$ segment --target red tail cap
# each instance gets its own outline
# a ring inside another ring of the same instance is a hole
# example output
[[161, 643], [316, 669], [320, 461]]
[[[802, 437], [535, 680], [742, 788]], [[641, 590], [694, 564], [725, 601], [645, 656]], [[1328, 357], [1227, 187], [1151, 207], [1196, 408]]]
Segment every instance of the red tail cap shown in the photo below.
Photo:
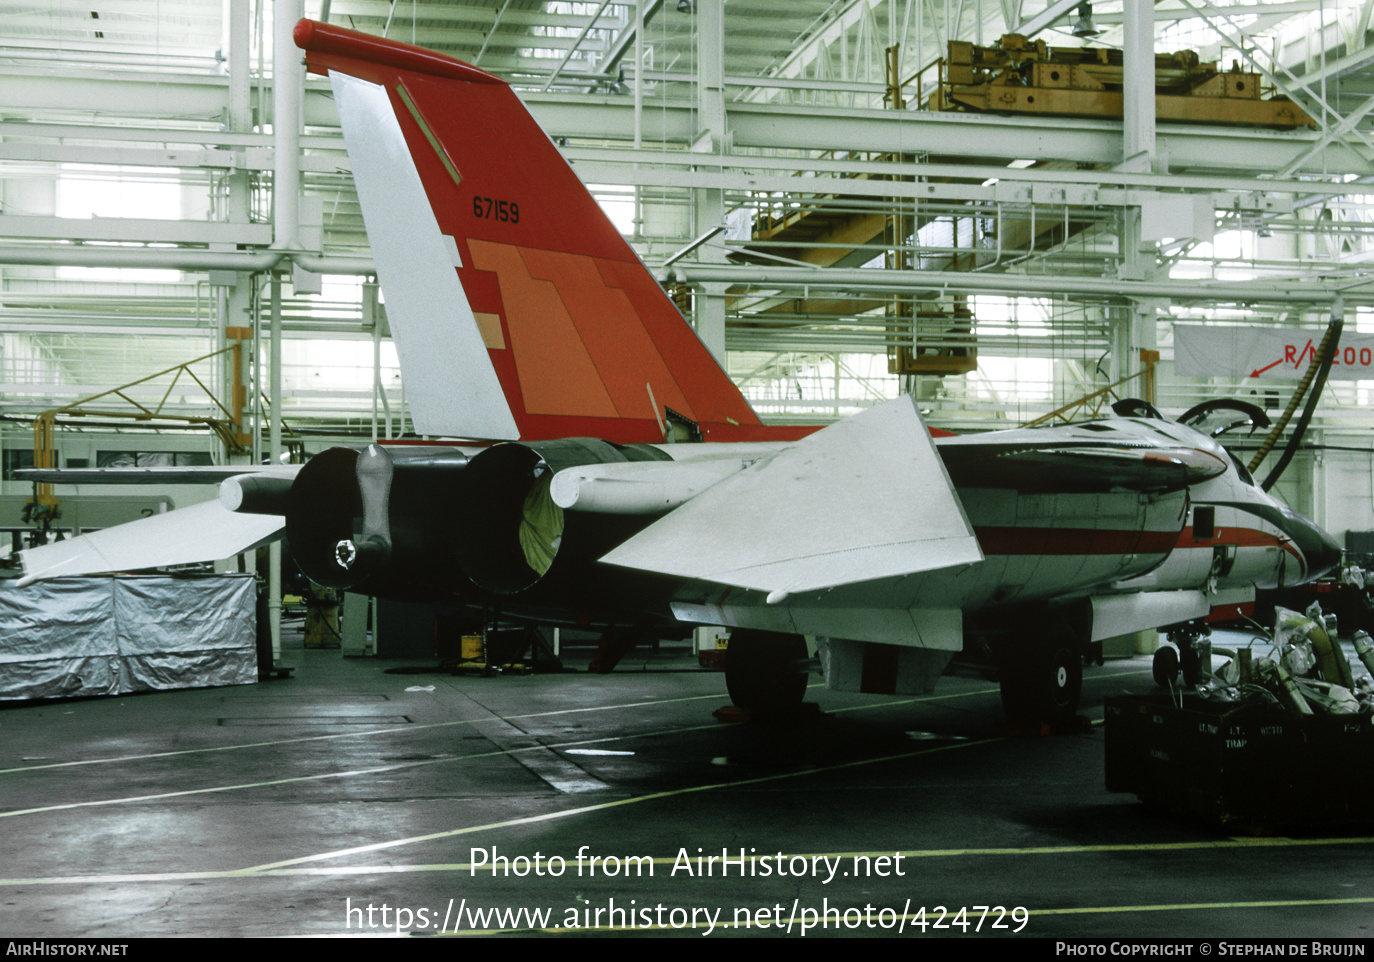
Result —
[[505, 84], [503, 80], [477, 68], [452, 58], [413, 45], [397, 42], [307, 19], [301, 19], [293, 30], [293, 39], [297, 46], [309, 54], [348, 58], [434, 76], [478, 83]]

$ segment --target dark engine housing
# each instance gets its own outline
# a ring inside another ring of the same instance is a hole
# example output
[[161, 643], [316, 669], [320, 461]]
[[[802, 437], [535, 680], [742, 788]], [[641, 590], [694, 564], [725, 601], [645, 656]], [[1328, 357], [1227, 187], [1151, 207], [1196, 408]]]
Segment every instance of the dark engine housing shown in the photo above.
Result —
[[645, 445], [617, 445], [594, 439], [563, 439], [551, 441], [502, 443], [470, 456], [452, 448], [332, 448], [314, 457], [298, 473], [286, 498], [286, 536], [296, 563], [312, 581], [330, 587], [408, 600], [435, 600], [480, 589], [495, 596], [532, 604], [573, 605], [607, 603], [631, 581], [648, 577], [595, 566], [596, 559], [652, 521], [654, 517], [565, 512], [551, 501], [549, 487], [553, 474], [569, 466], [669, 459], [665, 453]]

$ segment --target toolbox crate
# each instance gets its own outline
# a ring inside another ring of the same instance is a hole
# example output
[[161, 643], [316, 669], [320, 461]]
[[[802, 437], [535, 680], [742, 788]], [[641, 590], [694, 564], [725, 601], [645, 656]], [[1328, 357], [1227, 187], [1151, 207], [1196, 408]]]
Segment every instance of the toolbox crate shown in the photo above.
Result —
[[1365, 715], [1301, 715], [1264, 705], [1219, 708], [1187, 696], [1181, 708], [1163, 695], [1106, 698], [1105, 751], [1107, 791], [1134, 793], [1143, 801], [1177, 814], [1196, 817], [1228, 833], [1314, 832], [1374, 828], [1374, 720]]

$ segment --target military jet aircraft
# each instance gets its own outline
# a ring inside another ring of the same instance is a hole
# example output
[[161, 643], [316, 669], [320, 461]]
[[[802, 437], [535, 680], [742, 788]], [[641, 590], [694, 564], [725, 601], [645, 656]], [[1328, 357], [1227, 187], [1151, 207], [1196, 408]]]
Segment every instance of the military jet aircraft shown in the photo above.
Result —
[[1256, 588], [1310, 581], [1337, 565], [1341, 552], [1329, 535], [1264, 492], [1215, 439], [1157, 414], [958, 437], [928, 430], [912, 398], [899, 398], [821, 429], [764, 425], [506, 83], [474, 67], [420, 48], [305, 20], [294, 34], [310, 70], [330, 79], [418, 434], [470, 441], [450, 446], [377, 445], [326, 450], [298, 470], [226, 468], [219, 500], [25, 553], [26, 580], [224, 557], [284, 534], [298, 566], [318, 584], [387, 596], [441, 598], [498, 605], [504, 615], [542, 622], [677, 630], [699, 625], [730, 626], [726, 681], [735, 703], [764, 711], [783, 709], [802, 699], [809, 636], [831, 689], [886, 693], [929, 692], [952, 656], [971, 644], [990, 649], [1000, 663], [1004, 703], [1018, 717], [1059, 722], [1077, 711], [1084, 659], [1103, 638], [1195, 620], [1250, 604]]

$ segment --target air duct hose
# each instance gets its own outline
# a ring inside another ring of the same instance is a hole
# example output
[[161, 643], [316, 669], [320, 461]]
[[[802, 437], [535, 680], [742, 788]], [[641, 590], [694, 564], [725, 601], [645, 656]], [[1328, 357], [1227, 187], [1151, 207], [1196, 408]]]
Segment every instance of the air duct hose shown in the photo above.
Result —
[[1262, 487], [1266, 492], [1272, 487], [1293, 456], [1311, 418], [1325, 383], [1343, 326], [1343, 301], [1338, 297], [1332, 306], [1330, 323], [1309, 365], [1283, 414], [1277, 421], [1248, 466], [1252, 474], [1274, 447], [1315, 378], [1317, 382], [1297, 427], [1280, 462], [1265, 480]]

